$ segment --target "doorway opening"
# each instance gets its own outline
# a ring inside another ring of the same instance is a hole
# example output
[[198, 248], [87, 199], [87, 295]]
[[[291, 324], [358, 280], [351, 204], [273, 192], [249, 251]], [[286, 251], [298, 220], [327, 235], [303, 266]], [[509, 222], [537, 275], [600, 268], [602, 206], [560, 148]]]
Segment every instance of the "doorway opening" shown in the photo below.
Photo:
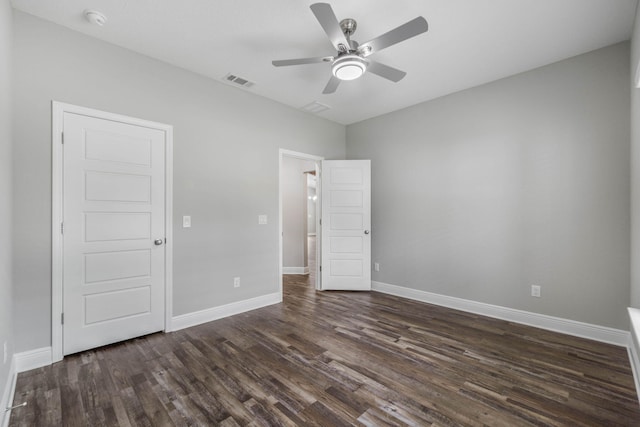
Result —
[[280, 282], [280, 290], [282, 296], [285, 281], [296, 286], [304, 286], [312, 289], [320, 289], [319, 258], [321, 253], [320, 246], [320, 217], [319, 213], [320, 197], [318, 179], [322, 157], [280, 149], [280, 181], [279, 188], [280, 210], [280, 253], [279, 260]]

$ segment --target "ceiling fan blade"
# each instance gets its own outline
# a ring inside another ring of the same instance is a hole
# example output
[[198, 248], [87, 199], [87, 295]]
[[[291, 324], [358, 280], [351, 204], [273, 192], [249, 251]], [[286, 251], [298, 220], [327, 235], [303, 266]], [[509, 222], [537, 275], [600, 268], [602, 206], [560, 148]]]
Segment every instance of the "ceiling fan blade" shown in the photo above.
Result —
[[375, 61], [368, 60], [369, 64], [367, 68], [367, 71], [394, 82], [398, 82], [406, 76], [406, 72], [400, 70], [383, 64]]
[[333, 45], [339, 52], [348, 51], [349, 47], [349, 43], [341, 28], [339, 23], [331, 7], [328, 3], [316, 3], [309, 6]]
[[401, 42], [425, 32], [428, 30], [428, 23], [424, 18], [420, 16], [386, 33], [360, 45], [359, 50], [364, 57], [368, 56], [383, 49]]
[[337, 78], [333, 75], [331, 78], [324, 89], [322, 93], [325, 94], [330, 94], [335, 92], [341, 81], [341, 80]]
[[304, 58], [284, 60], [276, 60], [272, 61], [272, 64], [277, 67], [284, 66], [301, 65], [318, 63], [325, 62], [329, 62], [333, 60], [333, 57], [314, 57], [310, 58]]

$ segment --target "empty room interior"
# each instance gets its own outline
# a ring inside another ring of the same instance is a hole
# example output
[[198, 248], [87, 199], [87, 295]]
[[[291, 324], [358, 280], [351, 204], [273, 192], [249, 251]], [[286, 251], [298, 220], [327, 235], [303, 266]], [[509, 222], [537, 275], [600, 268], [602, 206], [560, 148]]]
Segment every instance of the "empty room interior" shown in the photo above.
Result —
[[637, 0], [349, 0], [327, 3], [285, 0], [256, 1], [2, 0], [0, 10], [0, 426], [368, 425], [373, 426], [640, 426], [640, 17]]

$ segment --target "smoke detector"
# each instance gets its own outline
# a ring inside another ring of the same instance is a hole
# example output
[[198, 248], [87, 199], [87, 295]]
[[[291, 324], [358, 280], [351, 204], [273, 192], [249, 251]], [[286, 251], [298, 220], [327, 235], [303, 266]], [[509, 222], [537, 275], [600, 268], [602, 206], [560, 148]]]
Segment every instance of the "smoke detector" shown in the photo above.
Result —
[[106, 23], [107, 19], [105, 15], [100, 12], [93, 10], [85, 10], [84, 12], [84, 16], [87, 20], [89, 22], [95, 25], [102, 26]]

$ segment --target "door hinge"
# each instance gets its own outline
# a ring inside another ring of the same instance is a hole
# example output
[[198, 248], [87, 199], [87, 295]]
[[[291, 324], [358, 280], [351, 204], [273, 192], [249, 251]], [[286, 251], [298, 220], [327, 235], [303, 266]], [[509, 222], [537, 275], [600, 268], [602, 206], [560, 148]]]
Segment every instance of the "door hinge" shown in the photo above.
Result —
[[319, 269], [319, 271], [322, 271], [322, 266], [320, 266]]
[[60, 231], [61, 229], [61, 234], [64, 234], [64, 222], [61, 222]]
[[61, 313], [61, 324], [64, 324], [64, 313]]
[[322, 225], [322, 219], [320, 219], [319, 222], [320, 225]]
[[61, 135], [61, 143], [64, 144], [64, 132], [62, 132]]

